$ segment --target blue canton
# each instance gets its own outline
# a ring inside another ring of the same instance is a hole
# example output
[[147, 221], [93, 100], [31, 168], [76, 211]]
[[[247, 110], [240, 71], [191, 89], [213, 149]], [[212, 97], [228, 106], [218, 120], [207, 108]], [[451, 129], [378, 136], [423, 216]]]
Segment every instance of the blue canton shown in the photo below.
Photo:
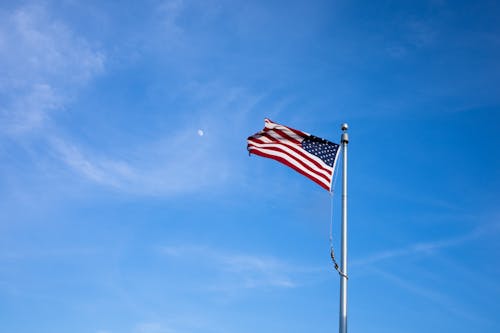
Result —
[[308, 152], [318, 157], [325, 162], [329, 166], [333, 167], [337, 153], [339, 149], [339, 145], [324, 139], [311, 135], [307, 137], [302, 141], [302, 148]]

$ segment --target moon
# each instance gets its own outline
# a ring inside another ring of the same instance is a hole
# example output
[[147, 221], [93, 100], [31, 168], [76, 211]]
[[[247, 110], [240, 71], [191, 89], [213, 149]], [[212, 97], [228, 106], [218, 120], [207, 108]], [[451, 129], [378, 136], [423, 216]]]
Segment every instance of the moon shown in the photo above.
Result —
[[204, 131], [202, 129], [198, 129], [197, 133], [200, 137], [204, 135]]

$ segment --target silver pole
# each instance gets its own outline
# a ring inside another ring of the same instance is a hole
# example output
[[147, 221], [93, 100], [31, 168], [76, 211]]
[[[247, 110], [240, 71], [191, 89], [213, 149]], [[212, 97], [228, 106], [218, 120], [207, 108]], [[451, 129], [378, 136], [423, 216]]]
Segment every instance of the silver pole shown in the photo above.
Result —
[[347, 157], [348, 133], [346, 132], [349, 124], [345, 123], [341, 127], [343, 133], [341, 137], [341, 141], [343, 153], [343, 171], [342, 194], [342, 215], [341, 238], [341, 271], [342, 273], [340, 277], [340, 300], [339, 323], [339, 333], [347, 333]]

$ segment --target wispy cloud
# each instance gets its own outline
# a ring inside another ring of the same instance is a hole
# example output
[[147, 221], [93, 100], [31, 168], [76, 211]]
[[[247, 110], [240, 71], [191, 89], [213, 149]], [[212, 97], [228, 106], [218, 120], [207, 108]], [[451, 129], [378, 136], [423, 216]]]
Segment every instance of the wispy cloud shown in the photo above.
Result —
[[[384, 270], [376, 265], [382, 262], [417, 256], [430, 256], [442, 266], [444, 271], [456, 271], [462, 280], [461, 284], [479, 283], [485, 286], [489, 286], [491, 292], [497, 293], [498, 289], [493, 281], [475, 271], [471, 271], [470, 268], [449, 259], [444, 255], [442, 250], [462, 245], [493, 233], [498, 233], [500, 225], [494, 222], [477, 228], [466, 234], [433, 241], [414, 243], [402, 248], [381, 251], [353, 261], [351, 265], [358, 268], [362, 267], [367, 273], [380, 277], [391, 284], [419, 297], [427, 300], [444, 312], [454, 316], [478, 322], [489, 323], [489, 320], [470, 307], [458, 300], [453, 298], [442, 289], [432, 288], [437, 284], [447, 283], [444, 277], [434, 274], [435, 270], [426, 266], [419, 268], [420, 276], [403, 277], [390, 270]], [[429, 278], [433, 283], [424, 280]]]
[[73, 33], [66, 24], [49, 14], [43, 5], [29, 5], [16, 8], [12, 11], [6, 11], [0, 12], [0, 63], [2, 63], [2, 74], [0, 79], [1, 99], [0, 109], [1, 131], [16, 135], [22, 134], [41, 127], [49, 120], [53, 112], [64, 109], [65, 105], [80, 87], [103, 71], [105, 57], [102, 52], [92, 47], [89, 42]]
[[423, 242], [418, 242], [405, 247], [385, 250], [374, 253], [360, 258], [354, 259], [351, 265], [354, 266], [364, 266], [374, 264], [382, 261], [402, 257], [420, 255], [431, 255], [438, 250], [459, 245], [477, 238], [492, 230], [497, 230], [498, 226], [494, 224], [491, 225], [483, 226], [476, 229], [467, 234], [433, 241]]
[[155, 322], [145, 322], [137, 324], [134, 330], [135, 333], [173, 333], [180, 332], [176, 330], [166, 326], [166, 325], [161, 323]]
[[120, 187], [126, 179], [130, 179], [134, 177], [134, 172], [126, 162], [111, 160], [104, 158], [99, 159], [88, 153], [84, 153], [76, 144], [61, 139], [57, 137], [51, 137], [50, 142], [52, 147], [57, 154], [61, 161], [77, 173], [90, 180], [97, 183], [114, 187]]
[[445, 312], [452, 314], [458, 318], [466, 318], [470, 320], [485, 322], [488, 320], [473, 311], [474, 310], [464, 308], [459, 302], [440, 292], [428, 287], [424, 287], [418, 284], [413, 282], [409, 279], [405, 279], [386, 271], [375, 268], [371, 268], [370, 271], [399, 287], [413, 294], [426, 299], [438, 306]]
[[50, 113], [61, 108], [63, 104], [63, 97], [57, 93], [51, 85], [47, 84], [38, 84], [34, 83], [23, 95], [22, 97], [13, 101], [10, 105], [9, 109], [2, 109], [2, 118], [6, 121], [3, 125], [3, 130], [7, 132], [19, 134], [20, 133], [25, 133], [35, 128], [40, 128], [48, 119]]
[[[48, 152], [54, 157], [55, 167], [62, 165], [89, 182], [128, 194], [149, 195], [168, 195], [188, 192], [210, 186], [225, 183], [234, 168], [227, 153], [219, 148], [227, 147], [228, 137], [232, 134], [230, 127], [219, 133], [222, 120], [234, 119], [236, 123], [242, 123], [237, 118], [258, 102], [257, 98], [236, 88], [217, 83], [202, 83], [182, 84], [178, 93], [191, 96], [184, 108], [189, 108], [192, 117], [167, 129], [169, 135], [158, 135], [157, 139], [148, 142], [138, 141], [115, 147], [111, 153], [102, 151], [101, 147], [90, 146], [66, 132], [57, 121], [57, 113], [68, 110], [79, 89], [104, 71], [105, 56], [103, 51], [95, 48], [90, 42], [75, 34], [67, 24], [55, 17], [42, 5], [31, 5], [0, 13], [0, 62], [5, 66], [0, 79], [1, 97], [0, 112], [0, 132], [21, 140], [31, 138], [39, 144], [45, 144], [44, 153]], [[165, 1], [158, 9], [171, 28], [177, 27], [176, 21], [184, 5], [182, 1]], [[200, 129], [204, 132], [203, 137], [197, 134]], [[213, 114], [225, 115], [216, 118]], [[123, 154], [115, 154], [119, 150]]]
[[[70, 24], [52, 15], [48, 7], [42, 4], [16, 7], [13, 11], [0, 12], [0, 62], [6, 65], [5, 75], [0, 78], [1, 97], [0, 112], [0, 133], [13, 137], [29, 149], [30, 142], [46, 146], [29, 156], [34, 159], [39, 158], [54, 164], [45, 166], [46, 170], [65, 168], [89, 183], [126, 194], [141, 195], [166, 196], [197, 191], [209, 187], [213, 189], [239, 177], [237, 161], [232, 154], [237, 144], [239, 152], [244, 156], [244, 136], [250, 132], [243, 129], [252, 109], [265, 95], [261, 92], [255, 93], [233, 85], [224, 83], [223, 79], [208, 82], [194, 79], [182, 80], [169, 94], [177, 94], [180, 106], [168, 111], [174, 113], [189, 113], [190, 117], [180, 117], [179, 122], [162, 128], [163, 132], [149, 135], [149, 140], [137, 139], [104, 151], [101, 147], [83, 141], [58, 122], [61, 111], [70, 112], [72, 103], [77, 99], [80, 89], [105, 71], [106, 52], [73, 31]], [[171, 34], [182, 34], [182, 29], [177, 22], [186, 5], [183, 1], [163, 1], [156, 9], [155, 27], [164, 23], [167, 27], [166, 31], [153, 39], [174, 41], [179, 38]], [[182, 65], [184, 71], [192, 66]], [[113, 131], [113, 124], [109, 124], [109, 129]], [[197, 134], [201, 129], [203, 136]]]
[[184, 0], [168, 0], [162, 1], [157, 5], [156, 11], [158, 16], [160, 26], [165, 29], [163, 33], [170, 35], [170, 36], [179, 34], [183, 31], [181, 27], [177, 22], [178, 19], [184, 9], [185, 5]]
[[[56, 157], [76, 174], [93, 183], [119, 191], [127, 194], [160, 196], [184, 193], [226, 183], [234, 168], [227, 155], [219, 149], [223, 145], [224, 138], [213, 132], [213, 128], [202, 128], [203, 135], [199, 134], [200, 127], [188, 126], [181, 128], [165, 137], [161, 137], [157, 140], [149, 142], [136, 142], [129, 146], [115, 147], [115, 154], [100, 151], [94, 147], [86, 146], [70, 140], [64, 140], [56, 136], [51, 136], [48, 141]], [[120, 151], [126, 151], [122, 154], [118, 153]]]
[[161, 248], [161, 252], [170, 257], [175, 258], [196, 258], [203, 257], [204, 263], [209, 262], [211, 267], [222, 273], [233, 282], [230, 283], [224, 282], [214, 284], [211, 288], [215, 290], [242, 289], [250, 289], [270, 287], [287, 288], [294, 288], [299, 285], [299, 281], [293, 276], [297, 271], [304, 270], [273, 257], [237, 253], [222, 251], [210, 247], [182, 245], [184, 246], [165, 246]]

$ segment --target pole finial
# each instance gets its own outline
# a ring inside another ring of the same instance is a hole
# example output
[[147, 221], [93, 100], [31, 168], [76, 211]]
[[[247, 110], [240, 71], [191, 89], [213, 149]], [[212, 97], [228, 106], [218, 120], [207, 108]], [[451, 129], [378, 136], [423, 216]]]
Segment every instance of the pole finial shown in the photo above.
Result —
[[341, 143], [346, 143], [346, 145], [349, 141], [347, 130], [348, 130], [348, 125], [347, 123], [343, 123], [341, 126], [341, 128], [343, 132], [341, 138]]

